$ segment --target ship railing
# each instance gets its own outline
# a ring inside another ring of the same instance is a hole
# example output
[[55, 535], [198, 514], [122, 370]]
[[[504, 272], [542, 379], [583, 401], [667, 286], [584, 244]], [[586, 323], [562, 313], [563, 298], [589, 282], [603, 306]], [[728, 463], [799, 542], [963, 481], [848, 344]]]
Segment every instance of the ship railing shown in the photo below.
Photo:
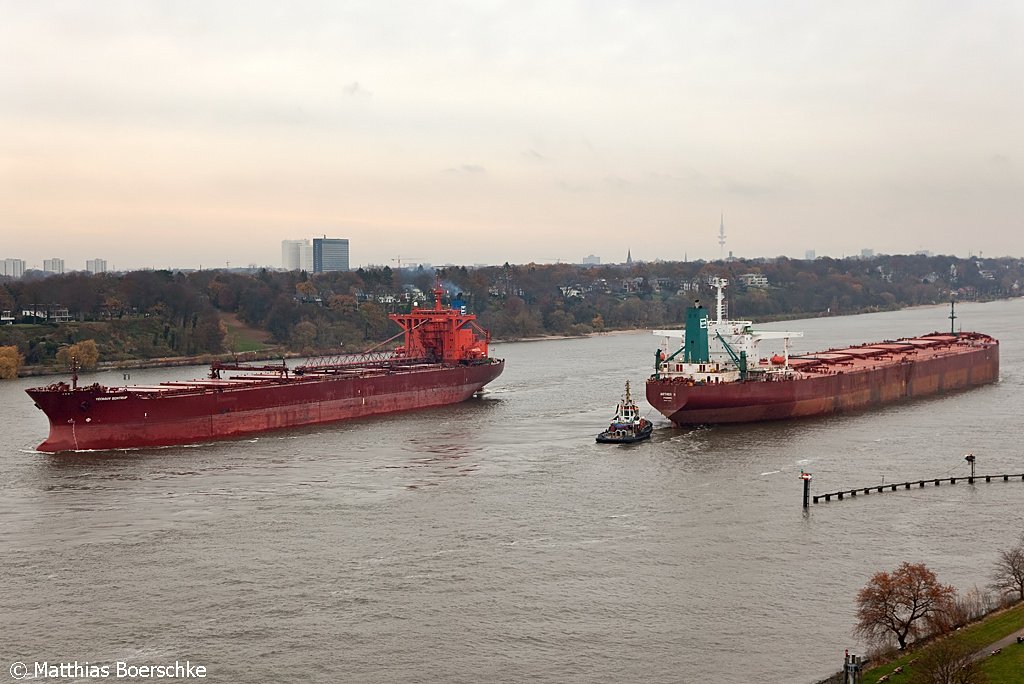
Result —
[[381, 350], [321, 357], [310, 359], [305, 363], [296, 367], [295, 372], [299, 373], [363, 365], [384, 363], [396, 359], [398, 356], [394, 350]]
[[425, 358], [412, 358], [393, 352], [374, 352], [330, 357], [296, 367], [294, 371], [296, 375], [315, 373], [333, 373], [341, 371], [373, 367], [398, 368], [420, 364], [428, 363], [432, 360]]
[[234, 370], [260, 372], [265, 373], [276, 373], [283, 377], [288, 376], [289, 370], [282, 358], [281, 363], [271, 365], [267, 364], [259, 365], [248, 363], [214, 361], [211, 365], [209, 379], [214, 380], [220, 380], [220, 371], [230, 371]]
[[[355, 367], [413, 360], [399, 354], [396, 350], [387, 348], [391, 344], [431, 321], [425, 320], [362, 352], [318, 357], [310, 359], [295, 369], [296, 373], [322, 372]], [[421, 358], [413, 361], [422, 361]]]

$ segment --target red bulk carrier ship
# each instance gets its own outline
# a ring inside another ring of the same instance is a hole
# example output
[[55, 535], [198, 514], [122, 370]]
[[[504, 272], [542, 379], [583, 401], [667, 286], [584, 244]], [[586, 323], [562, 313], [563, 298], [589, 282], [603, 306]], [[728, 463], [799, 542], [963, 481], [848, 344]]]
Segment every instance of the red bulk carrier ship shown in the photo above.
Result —
[[[999, 380], [999, 342], [979, 332], [932, 333], [919, 337], [885, 341], [811, 354], [789, 355], [789, 340], [804, 333], [755, 332], [750, 321], [725, 321], [722, 289], [727, 282], [717, 279], [717, 320], [712, 321], [699, 303], [688, 309], [685, 331], [655, 331], [655, 335], [684, 338], [679, 349], [671, 353], [666, 346], [657, 352], [656, 371], [647, 381], [646, 396], [650, 404], [677, 425], [740, 423], [822, 415], [874, 407], [893, 402], [979, 386]], [[784, 353], [761, 359], [757, 346], [765, 338], [784, 341]]]
[[442, 288], [436, 288], [434, 308], [415, 308], [408, 314], [389, 315], [404, 331], [379, 347], [404, 336], [404, 344], [393, 350], [320, 358], [290, 370], [286, 365], [212, 364], [208, 379], [146, 386], [106, 387], [96, 384], [79, 388], [74, 373], [71, 386], [63, 382], [26, 390], [50, 421], [49, 437], [38, 447], [38, 451], [97, 450], [162, 446], [210, 441], [279, 429], [461, 402], [471, 397], [502, 373], [505, 361], [488, 357], [489, 334], [474, 323], [476, 316], [441, 306]]

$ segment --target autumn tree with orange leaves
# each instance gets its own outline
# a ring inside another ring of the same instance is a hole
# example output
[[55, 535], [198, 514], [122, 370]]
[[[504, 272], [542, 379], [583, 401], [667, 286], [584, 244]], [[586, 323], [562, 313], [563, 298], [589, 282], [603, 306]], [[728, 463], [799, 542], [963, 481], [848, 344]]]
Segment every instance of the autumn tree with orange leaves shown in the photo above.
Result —
[[77, 343], [62, 347], [57, 351], [56, 358], [60, 365], [70, 368], [72, 359], [76, 359], [79, 369], [95, 369], [98, 363], [99, 353], [97, 345], [95, 341], [91, 339], [87, 339]]
[[921, 563], [915, 564], [904, 562], [893, 573], [877, 572], [857, 595], [858, 623], [854, 632], [874, 643], [885, 643], [891, 638], [895, 638], [902, 651], [910, 638], [916, 639], [922, 634], [924, 625], [939, 618], [953, 606], [956, 591], [954, 587], [940, 584], [934, 573]]

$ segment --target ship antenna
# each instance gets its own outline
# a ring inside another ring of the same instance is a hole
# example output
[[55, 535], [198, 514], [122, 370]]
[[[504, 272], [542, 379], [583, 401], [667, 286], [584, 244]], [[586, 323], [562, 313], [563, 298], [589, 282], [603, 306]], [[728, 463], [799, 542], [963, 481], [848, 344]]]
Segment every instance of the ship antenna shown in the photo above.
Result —
[[78, 373], [78, 361], [76, 356], [72, 356], [70, 364], [70, 368], [72, 375], [72, 390], [77, 389]]
[[951, 295], [951, 299], [950, 301], [951, 307], [951, 311], [949, 317], [951, 324], [951, 334], [955, 336], [956, 335], [955, 328], [955, 320], [957, 317], [955, 314], [955, 297]]

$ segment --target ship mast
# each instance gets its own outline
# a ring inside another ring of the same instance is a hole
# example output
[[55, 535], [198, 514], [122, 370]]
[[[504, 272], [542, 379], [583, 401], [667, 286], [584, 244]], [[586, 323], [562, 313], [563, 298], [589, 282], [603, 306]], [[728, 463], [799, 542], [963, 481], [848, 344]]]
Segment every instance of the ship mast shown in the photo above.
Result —
[[435, 304], [434, 311], [442, 311], [442, 305], [441, 301], [445, 291], [441, 284], [440, 276], [436, 276], [436, 283], [433, 292], [435, 299]]
[[717, 288], [716, 302], [717, 306], [716, 314], [718, 323], [724, 322], [724, 294], [723, 289], [727, 284], [727, 280], [723, 278], [715, 278], [711, 284]]

